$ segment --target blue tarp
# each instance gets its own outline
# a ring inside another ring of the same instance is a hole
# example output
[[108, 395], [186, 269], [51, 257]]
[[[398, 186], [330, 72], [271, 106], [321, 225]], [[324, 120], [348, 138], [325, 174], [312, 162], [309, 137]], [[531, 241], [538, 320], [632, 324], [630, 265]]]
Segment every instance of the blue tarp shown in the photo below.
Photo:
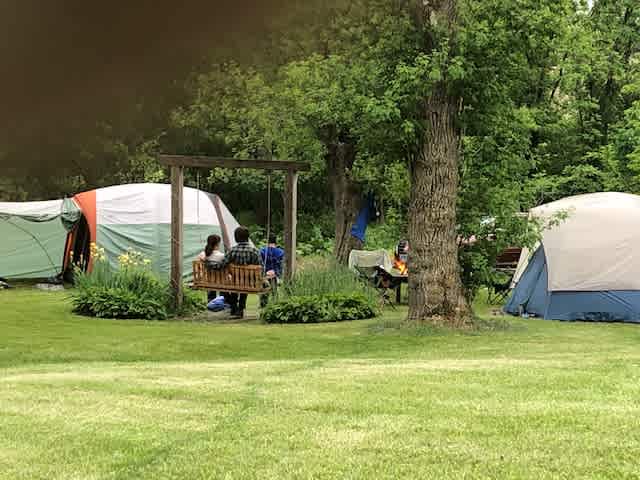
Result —
[[640, 323], [640, 291], [557, 291], [549, 292], [548, 287], [548, 274], [546, 258], [542, 245], [534, 254], [504, 308], [506, 312], [515, 315], [525, 313], [546, 319], [573, 321], [577, 320], [596, 321], [612, 321]]
[[354, 223], [351, 230], [351, 235], [364, 243], [367, 226], [371, 219], [375, 214], [375, 203], [374, 196], [370, 194], [365, 201], [363, 206], [360, 211], [359, 214]]

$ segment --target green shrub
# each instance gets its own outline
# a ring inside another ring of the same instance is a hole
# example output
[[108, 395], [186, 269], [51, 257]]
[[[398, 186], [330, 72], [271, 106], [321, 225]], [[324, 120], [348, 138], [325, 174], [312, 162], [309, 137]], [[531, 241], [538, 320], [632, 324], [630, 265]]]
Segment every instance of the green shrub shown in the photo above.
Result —
[[307, 256], [319, 254], [325, 254], [331, 252], [334, 246], [334, 240], [332, 236], [328, 237], [324, 236], [321, 227], [316, 225], [312, 227], [309, 235], [304, 240], [300, 240], [297, 245], [297, 254], [301, 256]]
[[311, 264], [306, 264], [298, 272], [293, 280], [284, 284], [278, 291], [277, 297], [261, 314], [261, 318], [268, 323], [306, 323], [329, 322], [363, 319], [375, 317], [378, 313], [378, 296], [373, 288], [364, 282], [348, 268], [337, 265], [332, 261], [326, 259], [318, 258]]
[[169, 313], [173, 315], [185, 316], [197, 313], [206, 309], [206, 299], [204, 296], [202, 291], [194, 290], [187, 288], [183, 288], [183, 302], [180, 310], [175, 310], [173, 307], [169, 309]]
[[102, 318], [139, 319], [153, 319], [162, 320], [167, 318], [166, 301], [158, 300], [157, 296], [145, 296], [133, 291], [118, 287], [93, 286], [87, 289], [77, 290], [72, 294], [72, 304], [76, 313]]
[[204, 302], [198, 293], [186, 289], [182, 309], [178, 312], [172, 309], [169, 282], [159, 279], [149, 268], [149, 262], [136, 252], [131, 251], [119, 256], [118, 267], [111, 266], [106, 259], [103, 250], [92, 244], [93, 270], [89, 273], [78, 270], [74, 273], [75, 289], [70, 293], [74, 313], [102, 318], [137, 319], [147, 319], [164, 320], [171, 314], [187, 314], [204, 308]]
[[355, 320], [372, 318], [378, 315], [379, 311], [376, 301], [370, 297], [360, 293], [354, 293], [352, 294], [331, 294], [324, 297], [331, 307], [335, 308], [339, 314], [339, 320]]
[[261, 319], [267, 323], [310, 323], [333, 322], [374, 318], [378, 313], [375, 302], [361, 293], [335, 294], [300, 296], [291, 296], [269, 305], [261, 312]]

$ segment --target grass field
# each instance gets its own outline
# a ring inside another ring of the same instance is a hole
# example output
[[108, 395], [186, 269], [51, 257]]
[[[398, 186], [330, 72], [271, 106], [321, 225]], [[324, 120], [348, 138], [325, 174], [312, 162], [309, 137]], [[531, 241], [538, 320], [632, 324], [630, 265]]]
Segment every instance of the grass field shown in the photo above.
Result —
[[394, 328], [405, 312], [388, 313], [382, 320], [307, 326], [282, 326], [185, 322], [145, 322], [98, 320], [72, 316], [64, 295], [26, 290], [0, 292], [0, 479], [279, 479], [514, 478], [640, 478], [640, 326], [510, 320], [506, 329], [460, 334], [438, 331], [407, 331]]

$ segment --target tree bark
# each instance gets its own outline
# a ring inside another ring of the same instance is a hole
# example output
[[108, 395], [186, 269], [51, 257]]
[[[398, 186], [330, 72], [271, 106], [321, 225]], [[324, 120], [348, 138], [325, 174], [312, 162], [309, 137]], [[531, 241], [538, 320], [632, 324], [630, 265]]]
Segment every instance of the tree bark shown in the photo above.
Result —
[[334, 255], [339, 264], [347, 264], [350, 250], [363, 248], [362, 242], [351, 235], [351, 229], [360, 209], [362, 199], [360, 190], [351, 178], [350, 171], [354, 164], [356, 152], [352, 144], [338, 141], [329, 146], [327, 157], [328, 168], [333, 197], [336, 218], [335, 225], [335, 238]]
[[446, 85], [442, 83], [435, 86], [433, 93], [426, 99], [424, 109], [426, 132], [422, 150], [412, 162], [411, 181], [411, 194], [409, 210], [409, 321], [426, 321], [461, 328], [472, 323], [471, 311], [461, 281], [458, 254], [456, 224], [456, 208], [459, 176], [458, 169], [461, 136], [456, 124], [459, 103], [447, 91]]
[[[413, 322], [428, 322], [462, 328], [472, 324], [471, 311], [462, 285], [458, 255], [456, 214], [459, 174], [459, 165], [461, 134], [457, 124], [460, 100], [454, 93], [452, 81], [446, 77], [433, 85], [421, 106], [425, 128], [421, 151], [416, 154], [411, 163], [411, 190], [409, 210], [409, 308], [408, 321]], [[447, 48], [450, 52], [455, 50], [457, 27], [457, 0], [415, 0], [417, 26], [423, 31], [425, 52], [431, 53], [438, 48]]]

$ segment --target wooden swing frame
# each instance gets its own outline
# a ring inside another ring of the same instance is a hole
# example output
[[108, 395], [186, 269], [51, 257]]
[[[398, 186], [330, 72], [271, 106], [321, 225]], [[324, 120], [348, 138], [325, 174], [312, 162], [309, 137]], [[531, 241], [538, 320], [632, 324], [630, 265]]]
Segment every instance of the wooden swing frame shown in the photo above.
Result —
[[[296, 270], [295, 253], [297, 244], [296, 240], [297, 232], [297, 183], [299, 171], [310, 171], [310, 165], [301, 162], [259, 159], [242, 159], [218, 157], [171, 155], [159, 155], [158, 160], [161, 165], [171, 168], [171, 285], [174, 304], [177, 308], [181, 307], [183, 299], [183, 286], [182, 282], [183, 270], [183, 206], [184, 168], [214, 168], [253, 169], [269, 171], [286, 171], [284, 204], [284, 217], [285, 257], [284, 274], [285, 278], [292, 278]], [[236, 288], [232, 271], [225, 268], [226, 276], [220, 277], [226, 291], [230, 291], [230, 287]], [[249, 285], [244, 285], [244, 290], [236, 290], [242, 293], [263, 293], [245, 288], [257, 289], [256, 283]], [[239, 275], [236, 280], [241, 281]], [[243, 287], [238, 283], [238, 288]]]

